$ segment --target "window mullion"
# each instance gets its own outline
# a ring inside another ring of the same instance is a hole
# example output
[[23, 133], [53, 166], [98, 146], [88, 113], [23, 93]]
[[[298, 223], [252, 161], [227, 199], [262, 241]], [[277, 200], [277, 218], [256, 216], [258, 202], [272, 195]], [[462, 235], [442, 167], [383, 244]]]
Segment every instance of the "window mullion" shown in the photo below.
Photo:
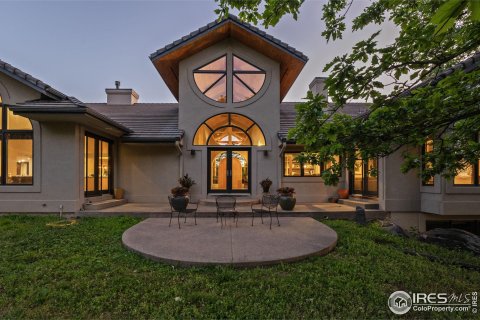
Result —
[[204, 94], [205, 94], [219, 82], [225, 77], [225, 74], [222, 76], [210, 85], [207, 89], [202, 92]]
[[257, 93], [251, 88], [250, 87], [250, 86], [245, 83], [241, 78], [237, 76], [237, 73], [235, 73], [233, 74], [235, 78], [241, 82], [251, 93], [255, 95]]

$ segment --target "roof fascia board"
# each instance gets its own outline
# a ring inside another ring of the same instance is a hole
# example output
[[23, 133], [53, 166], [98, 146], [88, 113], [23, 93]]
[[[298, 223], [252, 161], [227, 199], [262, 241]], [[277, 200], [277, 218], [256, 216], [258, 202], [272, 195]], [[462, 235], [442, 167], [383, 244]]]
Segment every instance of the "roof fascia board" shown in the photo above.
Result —
[[133, 131], [117, 122], [90, 109], [86, 107], [81, 106], [71, 107], [57, 107], [45, 108], [39, 109], [38, 107], [18, 106], [10, 106], [6, 105], [10, 109], [16, 114], [25, 116], [29, 114], [83, 114], [88, 115], [109, 125], [113, 126], [118, 129], [126, 133], [132, 133]]
[[14, 79], [44, 95], [55, 100], [62, 100], [62, 98], [54, 95], [45, 90], [40, 88], [34, 84], [27, 80], [17, 75], [2, 68], [0, 68], [0, 72]]
[[225, 24], [232, 23], [243, 29], [248, 32], [262, 39], [278, 49], [296, 58], [301, 61], [306, 63], [308, 60], [308, 58], [304, 58], [292, 52], [281, 46], [275, 42], [247, 27], [241, 23], [229, 17], [219, 22], [213, 26], [202, 31], [190, 38], [184, 41], [182, 41], [178, 44], [174, 45], [170, 48], [160, 53], [155, 52], [150, 55], [151, 62], [153, 62], [162, 57], [186, 45], [195, 40], [199, 37], [219, 28]]

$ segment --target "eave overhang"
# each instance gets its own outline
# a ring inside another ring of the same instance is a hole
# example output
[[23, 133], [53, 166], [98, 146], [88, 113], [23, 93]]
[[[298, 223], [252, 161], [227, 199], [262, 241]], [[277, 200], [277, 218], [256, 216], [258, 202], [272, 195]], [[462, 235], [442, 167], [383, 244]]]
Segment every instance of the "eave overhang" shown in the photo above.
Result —
[[173, 137], [152, 137], [130, 136], [126, 136], [122, 137], [121, 141], [127, 143], [155, 143], [168, 144], [175, 143], [182, 140], [183, 134], [182, 135]]
[[304, 54], [285, 43], [269, 35], [263, 31], [247, 23], [241, 21], [236, 17], [231, 15], [226, 18], [219, 21], [215, 21], [193, 32], [170, 44], [150, 55], [150, 59], [172, 93], [177, 100], [179, 99], [179, 65], [180, 61], [201, 51], [227, 38], [233, 38], [245, 45], [270, 58], [280, 63], [280, 100], [283, 100], [299, 74], [308, 60]]
[[72, 102], [48, 102], [44, 103], [40, 102], [28, 102], [20, 104], [7, 106], [17, 115], [20, 115], [39, 122], [71, 122], [97, 128], [115, 136], [120, 136], [131, 133], [132, 130], [113, 120], [83, 105], [71, 103]]

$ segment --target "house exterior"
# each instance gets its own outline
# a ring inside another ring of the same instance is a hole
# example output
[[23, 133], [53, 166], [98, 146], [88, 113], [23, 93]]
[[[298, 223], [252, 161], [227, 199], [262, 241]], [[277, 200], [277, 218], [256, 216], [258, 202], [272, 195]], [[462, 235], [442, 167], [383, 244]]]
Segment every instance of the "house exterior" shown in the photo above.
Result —
[[[275, 38], [233, 16], [203, 27], [151, 54], [150, 60], [179, 103], [142, 103], [134, 89], [121, 88], [118, 82], [114, 88], [106, 89], [107, 103], [85, 103], [52, 88], [41, 81], [4, 62], [0, 61], [1, 131], [0, 212], [78, 212], [89, 202], [112, 194], [115, 188], [123, 188], [128, 202], [165, 203], [172, 187], [176, 186], [179, 177], [187, 173], [198, 183], [191, 190], [192, 198], [203, 199], [223, 193], [255, 198], [261, 195], [260, 181], [269, 177], [273, 182], [273, 189], [282, 186], [295, 187], [298, 202], [326, 202], [340, 188], [349, 188], [352, 194], [377, 199], [381, 210], [389, 211], [401, 224], [411, 224], [425, 230], [428, 221], [467, 221], [468, 225], [477, 228], [480, 214], [480, 192], [477, 163], [470, 173], [466, 172], [461, 185], [436, 176], [432, 185], [423, 185], [415, 172], [404, 174], [400, 173], [401, 151], [382, 159], [359, 160], [354, 172], [345, 172], [338, 186], [325, 186], [320, 175], [323, 166], [296, 163], [295, 156], [303, 147], [287, 139], [287, 132], [295, 123], [295, 103], [282, 101], [308, 60], [304, 54]], [[349, 103], [341, 110], [354, 116], [364, 113], [368, 106], [362, 103]], [[309, 89], [316, 93], [324, 93], [322, 77], [310, 82]], [[480, 60], [478, 55], [466, 62], [466, 66], [477, 68]], [[378, 167], [378, 177], [369, 176], [368, 171], [372, 167]]]

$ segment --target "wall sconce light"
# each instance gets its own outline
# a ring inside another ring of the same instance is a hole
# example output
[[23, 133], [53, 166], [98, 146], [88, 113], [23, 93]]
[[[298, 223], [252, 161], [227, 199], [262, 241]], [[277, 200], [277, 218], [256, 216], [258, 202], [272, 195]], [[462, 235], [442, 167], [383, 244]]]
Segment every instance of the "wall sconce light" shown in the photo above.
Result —
[[195, 150], [191, 150], [190, 154], [191, 152], [191, 156], [195, 156], [196, 151]]
[[264, 150], [264, 156], [267, 157], [268, 157], [269, 151], [268, 150]]

